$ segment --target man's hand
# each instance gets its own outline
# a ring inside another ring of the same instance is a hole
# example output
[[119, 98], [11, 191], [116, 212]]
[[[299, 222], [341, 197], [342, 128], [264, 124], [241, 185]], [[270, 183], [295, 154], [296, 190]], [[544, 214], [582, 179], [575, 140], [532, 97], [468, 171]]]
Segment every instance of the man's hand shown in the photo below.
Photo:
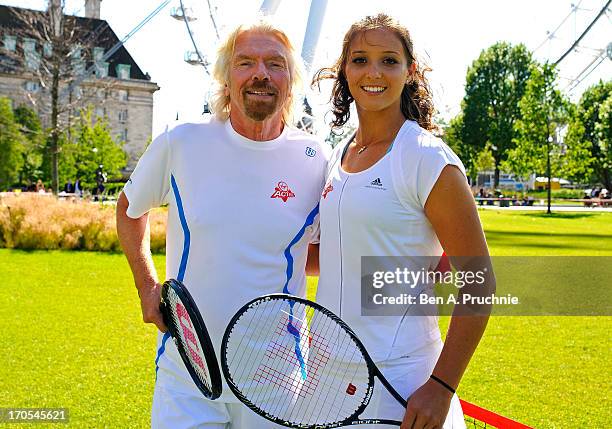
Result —
[[436, 382], [430, 379], [423, 385], [415, 391], [408, 401], [406, 412], [400, 429], [441, 429], [444, 423], [449, 410], [452, 397], [453, 396], [451, 392]]
[[145, 286], [138, 289], [139, 296], [141, 301], [141, 309], [144, 323], [154, 323], [161, 332], [166, 332], [168, 329], [163, 320], [162, 314], [160, 310], [161, 294], [161, 286], [158, 282], [153, 284]]

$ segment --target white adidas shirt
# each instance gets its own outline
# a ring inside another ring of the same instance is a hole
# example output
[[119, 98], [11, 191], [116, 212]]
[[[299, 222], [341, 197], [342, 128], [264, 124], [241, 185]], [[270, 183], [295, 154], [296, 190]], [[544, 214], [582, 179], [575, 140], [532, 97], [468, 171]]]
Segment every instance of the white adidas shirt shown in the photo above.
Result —
[[449, 164], [456, 165], [465, 173], [462, 163], [447, 145], [412, 121], [406, 121], [398, 133], [390, 151], [373, 166], [359, 173], [346, 173], [341, 166], [341, 160], [346, 144], [337, 147], [331, 157], [326, 184], [320, 203], [321, 220], [320, 273], [317, 301], [337, 314], [353, 329], [375, 361], [382, 361], [404, 356], [427, 344], [441, 339], [436, 316], [361, 316], [361, 256], [388, 256], [427, 257], [428, 269], [435, 269], [443, 252], [433, 229], [424, 212], [424, 206], [430, 192], [444, 167]]
[[[318, 241], [318, 205], [329, 155], [329, 148], [312, 136], [286, 126], [278, 138], [265, 142], [252, 141], [238, 134], [232, 127], [230, 121], [222, 122], [212, 118], [205, 123], [181, 125], [155, 139], [141, 158], [123, 192], [129, 201], [128, 216], [136, 219], [152, 208], [168, 203], [166, 277], [181, 279], [188, 288], [200, 310], [217, 352], [227, 323], [237, 310], [248, 301], [260, 295], [285, 292], [304, 297], [306, 280], [304, 271], [309, 243]], [[167, 365], [189, 377], [172, 343], [160, 335], [157, 363], [160, 369]], [[225, 388], [224, 397], [234, 399]]]

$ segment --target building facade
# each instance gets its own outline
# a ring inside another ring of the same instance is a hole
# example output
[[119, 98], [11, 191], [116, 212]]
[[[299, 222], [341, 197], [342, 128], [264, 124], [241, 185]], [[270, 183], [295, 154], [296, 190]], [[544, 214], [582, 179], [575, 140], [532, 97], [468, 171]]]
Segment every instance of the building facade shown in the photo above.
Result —
[[[72, 25], [82, 42], [77, 41], [70, 50], [70, 78], [60, 82], [59, 93], [59, 103], [62, 108], [60, 119], [67, 128], [81, 110], [89, 108], [95, 118], [106, 118], [113, 138], [124, 143], [123, 147], [128, 155], [126, 174], [132, 171], [151, 137], [153, 114], [153, 94], [160, 88], [139, 67], [106, 21], [100, 19], [100, 0], [85, 0], [86, 17], [63, 16], [64, 20]], [[53, 54], [52, 49], [37, 32], [38, 37], [31, 37], [23, 23], [23, 16], [30, 17], [30, 20], [48, 20], [48, 13], [0, 5], [0, 95], [11, 99], [14, 106], [24, 105], [37, 111], [45, 128], [50, 126], [51, 109], [48, 76], [43, 76], [45, 63]]]

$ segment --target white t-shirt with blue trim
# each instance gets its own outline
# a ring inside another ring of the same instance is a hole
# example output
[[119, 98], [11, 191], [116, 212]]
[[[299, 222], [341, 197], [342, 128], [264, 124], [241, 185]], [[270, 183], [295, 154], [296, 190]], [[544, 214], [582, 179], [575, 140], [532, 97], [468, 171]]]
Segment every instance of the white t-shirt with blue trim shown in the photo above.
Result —
[[[219, 352], [222, 335], [230, 319], [243, 304], [260, 295], [283, 292], [305, 296], [306, 275], [304, 271], [309, 243], [318, 242], [318, 206], [329, 156], [329, 147], [310, 135], [286, 126], [278, 138], [268, 141], [252, 141], [238, 134], [228, 121], [222, 122], [211, 117], [206, 123], [184, 124], [163, 133], [153, 141], [141, 158], [124, 189], [129, 204], [127, 215], [133, 218], [140, 217], [152, 208], [168, 203], [168, 216], [166, 254], [166, 272], [168, 278], [177, 278], [185, 283], [201, 312], [215, 348]], [[172, 343], [160, 335], [158, 365], [189, 377]], [[225, 388], [225, 399], [234, 398]]]
[[436, 316], [362, 315], [361, 270], [362, 256], [408, 257], [432, 271], [436, 268], [443, 251], [432, 226], [425, 215], [424, 207], [430, 192], [446, 165], [455, 165], [465, 174], [463, 164], [447, 145], [412, 121], [405, 121], [389, 151], [372, 167], [357, 173], [346, 173], [341, 166], [341, 160], [346, 144], [336, 148], [330, 159], [327, 180], [320, 202], [321, 221], [320, 276], [316, 301], [339, 315], [357, 334], [374, 360], [381, 361], [405, 356], [429, 343], [441, 340]]

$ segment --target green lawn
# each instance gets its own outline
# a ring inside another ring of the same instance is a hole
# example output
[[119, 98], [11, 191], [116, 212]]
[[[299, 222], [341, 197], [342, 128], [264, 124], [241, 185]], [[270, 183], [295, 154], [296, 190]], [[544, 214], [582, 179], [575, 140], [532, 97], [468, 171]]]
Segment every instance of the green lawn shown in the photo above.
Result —
[[[149, 411], [154, 380], [155, 330], [141, 322], [138, 300], [125, 259], [121, 255], [83, 252], [28, 252], [0, 249], [0, 271], [4, 274], [0, 290], [0, 319], [3, 323], [3, 352], [0, 358], [0, 407], [69, 407], [72, 427], [146, 427], [149, 423]], [[459, 389], [461, 397], [538, 428], [607, 427], [610, 416], [610, 382], [612, 378], [610, 345], [611, 317], [496, 317], [491, 320], [483, 341]], [[480, 211], [493, 255], [612, 255], [612, 214], [565, 214], [552, 217], [531, 213]], [[163, 270], [163, 256], [155, 256], [156, 265]], [[449, 318], [442, 318], [441, 323], [444, 330]], [[316, 279], [309, 280], [311, 294]]]

